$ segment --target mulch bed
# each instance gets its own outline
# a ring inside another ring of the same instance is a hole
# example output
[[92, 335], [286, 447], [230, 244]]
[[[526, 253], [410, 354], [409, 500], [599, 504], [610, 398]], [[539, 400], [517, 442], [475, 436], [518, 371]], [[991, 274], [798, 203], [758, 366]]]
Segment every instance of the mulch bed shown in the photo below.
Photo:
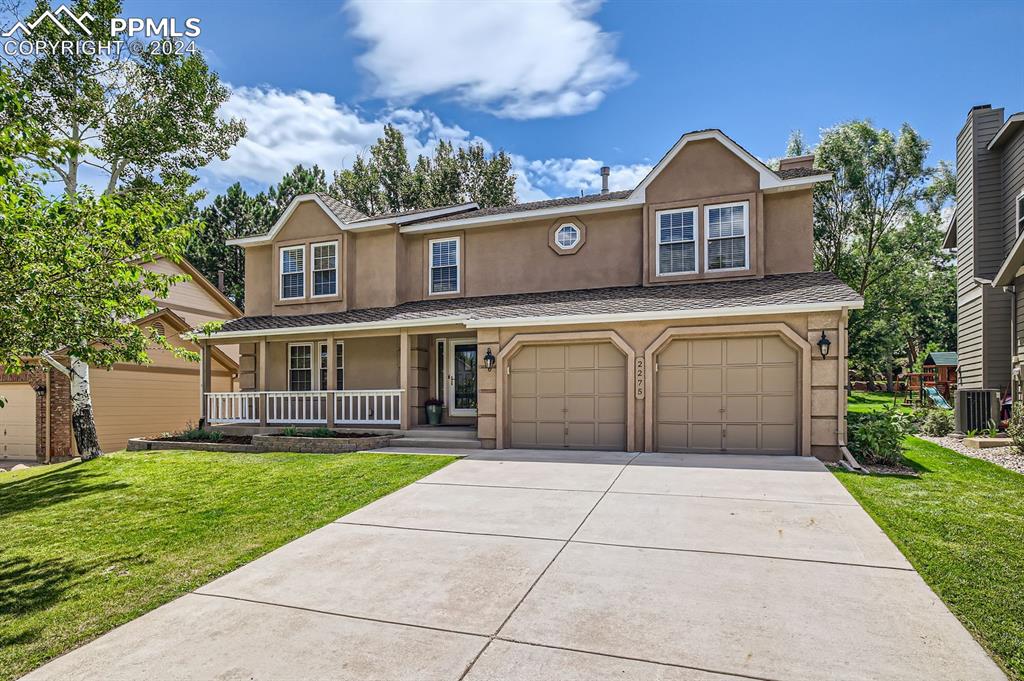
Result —
[[300, 431], [295, 433], [273, 433], [272, 435], [276, 437], [294, 437], [317, 438], [340, 438], [349, 439], [362, 438], [379, 437], [381, 434], [369, 433], [345, 432], [331, 431], [331, 434], [305, 432]]
[[887, 464], [873, 463], [869, 464], [861, 462], [861, 464], [870, 474], [908, 476], [919, 477], [918, 471], [910, 467], [903, 464]]
[[931, 442], [969, 457], [985, 460], [1017, 473], [1024, 474], [1024, 455], [1017, 454], [1013, 447], [1000, 447], [984, 449], [975, 449], [967, 447], [961, 439], [948, 436], [942, 437], [935, 437], [923, 435], [917, 435], [921, 439]]

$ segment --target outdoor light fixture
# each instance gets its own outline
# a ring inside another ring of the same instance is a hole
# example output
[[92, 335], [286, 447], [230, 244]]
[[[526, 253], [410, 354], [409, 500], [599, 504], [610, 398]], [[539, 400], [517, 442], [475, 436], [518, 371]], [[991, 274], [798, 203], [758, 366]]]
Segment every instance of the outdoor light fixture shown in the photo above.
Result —
[[828, 338], [825, 331], [823, 330], [820, 338], [817, 342], [817, 345], [821, 354], [821, 357], [824, 359], [829, 353], [831, 342]]
[[41, 384], [34, 386], [34, 390], [39, 397], [43, 397], [46, 393], [47, 390], [45, 385]]
[[492, 371], [494, 369], [496, 360], [495, 356], [493, 355], [490, 347], [488, 347], [485, 354], [484, 358], [484, 363], [485, 367], [488, 371]]

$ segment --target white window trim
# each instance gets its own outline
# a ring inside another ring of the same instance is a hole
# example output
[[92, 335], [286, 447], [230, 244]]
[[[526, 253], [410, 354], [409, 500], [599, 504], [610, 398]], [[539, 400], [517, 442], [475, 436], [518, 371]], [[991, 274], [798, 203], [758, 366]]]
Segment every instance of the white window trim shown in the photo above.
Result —
[[1024, 190], [1023, 188], [1017, 196], [1015, 202], [1015, 206], [1016, 220], [1015, 225], [1017, 228], [1017, 232], [1018, 236], [1024, 232], [1024, 225], [1022, 225], [1022, 220], [1024, 220], [1024, 212], [1021, 211], [1021, 205], [1024, 200]]
[[[310, 260], [309, 270], [310, 274], [309, 278], [310, 282], [310, 297], [315, 299], [318, 298], [333, 298], [338, 296], [340, 291], [340, 272], [339, 241], [325, 241], [321, 242], [311, 243], [309, 256]], [[331, 294], [315, 294], [315, 254], [316, 248], [321, 246], [334, 246], [335, 271], [335, 292]]]
[[[750, 213], [749, 200], [730, 203], [708, 205], [704, 207], [704, 254], [705, 272], [712, 273], [724, 272], [745, 271], [750, 269], [750, 254], [749, 221]], [[717, 239], [711, 239], [709, 228], [710, 223], [709, 216], [712, 209], [731, 207], [744, 206], [743, 238], [745, 243], [744, 253], [745, 257], [745, 262], [743, 267], [709, 269], [708, 265], [710, 261], [708, 255], [710, 241], [715, 240], [737, 238], [736, 236], [724, 237]]]
[[[461, 271], [461, 238], [457, 236], [455, 237], [447, 237], [428, 240], [428, 295], [450, 295], [460, 293], [462, 280]], [[433, 288], [433, 278], [432, 274], [435, 267], [433, 264], [433, 244], [450, 241], [455, 242], [456, 289], [449, 291], [434, 292]]]
[[[344, 375], [346, 360], [345, 344], [344, 341], [336, 341], [334, 349], [335, 357], [335, 389], [341, 391], [345, 389], [344, 386], [345, 380]], [[342, 348], [342, 360], [340, 366], [337, 361], [337, 352], [339, 347]], [[340, 386], [337, 383], [337, 373], [339, 369], [342, 370], [343, 378]]]
[[[580, 228], [576, 225], [570, 222], [568, 222], [560, 225], [555, 231], [555, 245], [561, 250], [570, 250], [576, 247], [580, 243], [582, 236]], [[572, 229], [574, 231], [575, 237], [572, 243], [568, 245], [561, 244], [559, 240], [559, 235], [561, 231], [567, 227]]]
[[287, 365], [286, 386], [288, 392], [308, 392], [306, 391], [293, 391], [291, 387], [291, 373], [293, 370], [291, 363], [291, 349], [294, 347], [306, 347], [310, 348], [310, 356], [311, 362], [310, 373], [310, 392], [316, 392], [315, 386], [319, 379], [319, 343], [315, 344], [312, 342], [287, 343]]
[[[286, 246], [279, 248], [279, 300], [286, 301], [306, 299], [306, 273], [308, 269], [307, 264], [306, 244], [292, 246]], [[284, 277], [286, 272], [284, 270], [284, 253], [293, 251], [303, 251], [303, 265], [302, 270], [303, 294], [300, 296], [284, 296]]]
[[[699, 273], [700, 269], [700, 258], [697, 244], [699, 236], [698, 211], [696, 207], [660, 210], [655, 212], [655, 225], [656, 237], [655, 254], [656, 276], [674, 276]], [[694, 269], [669, 272], [662, 272], [660, 266], [660, 247], [666, 243], [690, 243], [694, 243]], [[687, 213], [692, 213], [694, 222], [694, 235], [692, 240], [685, 240], [678, 242], [663, 242], [661, 238], [660, 216], [664, 214]]]

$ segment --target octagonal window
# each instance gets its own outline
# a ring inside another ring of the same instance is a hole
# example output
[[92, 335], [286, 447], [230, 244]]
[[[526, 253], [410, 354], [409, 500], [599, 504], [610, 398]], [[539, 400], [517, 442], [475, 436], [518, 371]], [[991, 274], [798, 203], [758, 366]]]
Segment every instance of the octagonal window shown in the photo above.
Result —
[[573, 224], [565, 224], [560, 226], [555, 235], [555, 240], [558, 247], [564, 250], [568, 250], [573, 248], [580, 242], [581, 236], [579, 228]]

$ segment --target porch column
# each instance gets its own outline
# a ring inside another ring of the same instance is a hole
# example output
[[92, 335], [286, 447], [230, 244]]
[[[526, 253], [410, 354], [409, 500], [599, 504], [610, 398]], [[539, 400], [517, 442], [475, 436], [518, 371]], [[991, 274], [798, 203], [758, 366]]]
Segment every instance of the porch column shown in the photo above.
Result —
[[326, 410], [327, 427], [330, 428], [334, 426], [335, 420], [335, 408], [336, 402], [334, 393], [337, 389], [336, 355], [335, 340], [334, 335], [329, 335], [326, 340], [327, 346], [327, 383], [326, 388], [328, 391]]
[[399, 353], [400, 371], [400, 382], [401, 394], [400, 398], [402, 405], [400, 412], [400, 428], [405, 431], [409, 428], [411, 421], [411, 411], [412, 407], [410, 397], [410, 338], [407, 330], [402, 330], [400, 337], [400, 349]]
[[208, 421], [208, 408], [207, 395], [211, 390], [211, 371], [212, 367], [211, 362], [211, 355], [208, 341], [202, 340], [200, 343], [200, 424], [205, 427]]
[[259, 395], [259, 425], [264, 428], [267, 424], [267, 413], [268, 401], [266, 393], [269, 378], [268, 355], [268, 345], [266, 339], [261, 339], [257, 345], [257, 368], [255, 377], [256, 389]]

